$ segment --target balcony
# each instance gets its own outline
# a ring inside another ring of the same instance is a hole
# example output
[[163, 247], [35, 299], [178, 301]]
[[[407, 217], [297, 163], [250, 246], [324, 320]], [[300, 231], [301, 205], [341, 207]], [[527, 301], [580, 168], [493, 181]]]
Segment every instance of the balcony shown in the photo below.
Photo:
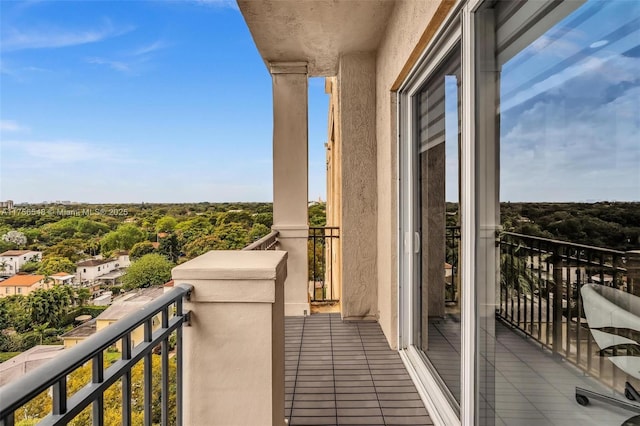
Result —
[[[139, 311], [121, 320], [28, 374], [0, 389], [0, 421], [3, 426], [26, 424], [142, 424], [182, 425], [280, 424], [298, 425], [321, 424], [361, 424], [374, 425], [397, 424], [426, 425], [433, 424], [397, 352], [391, 349], [378, 324], [370, 321], [342, 321], [339, 314], [284, 317], [283, 289], [287, 266], [287, 253], [279, 251], [276, 231], [238, 252], [211, 252], [174, 270], [175, 286]], [[32, 400], [51, 405], [50, 413], [44, 418], [31, 414], [23, 406]], [[75, 377], [83, 368], [92, 370], [88, 382], [77, 387]], [[107, 391], [120, 394], [117, 408], [105, 405]], [[131, 336], [140, 328], [144, 329], [144, 340], [136, 345]], [[106, 359], [116, 345], [123, 349], [116, 360]], [[159, 317], [161, 326], [153, 328], [153, 320]], [[334, 228], [326, 235], [338, 235]], [[153, 369], [159, 360], [160, 370]], [[323, 243], [323, 251], [331, 245]]]
[[[278, 232], [273, 232], [239, 252], [210, 252], [173, 271], [177, 286], [149, 305], [20, 379], [0, 389], [0, 417], [3, 426], [41, 420], [39, 424], [111, 424], [115, 414], [105, 406], [105, 393], [114, 389], [121, 395], [115, 415], [121, 424], [202, 424], [263, 424], [322, 425], [360, 424], [375, 425], [400, 424], [425, 425], [433, 424], [421, 398], [397, 351], [391, 349], [378, 323], [370, 321], [343, 321], [338, 313], [283, 317], [283, 288], [288, 260], [286, 253], [278, 251]], [[499, 302], [496, 309], [495, 392], [482, 394], [496, 411], [496, 424], [526, 424], [533, 419], [542, 424], [575, 424], [576, 418], [588, 422], [625, 421], [630, 412], [596, 404], [584, 412], [576, 412], [576, 387], [606, 395], [625, 392], [625, 374], [606, 357], [623, 354], [623, 347], [602, 351], [594, 340], [585, 317], [581, 289], [587, 284], [633, 291], [627, 267], [631, 253], [505, 232], [496, 241], [500, 249]], [[459, 386], [458, 375], [445, 373], [460, 362], [460, 341], [453, 338], [460, 316], [455, 307], [460, 296], [456, 278], [458, 269], [459, 229], [452, 227], [447, 230], [446, 298], [449, 315], [429, 320], [430, 333], [442, 337], [429, 343], [428, 359], [452, 392]], [[41, 419], [19, 407], [36, 398], [51, 405], [50, 415]], [[90, 381], [81, 387], [69, 385], [74, 374], [82, 368], [91, 368]], [[118, 359], [106, 362], [105, 351], [119, 344], [122, 349]], [[131, 335], [142, 327], [145, 339], [134, 347]], [[338, 233], [336, 229], [310, 235], [310, 241]], [[160, 364], [160, 375], [153, 372], [153, 362]], [[319, 266], [326, 272], [330, 255]], [[154, 330], [153, 320], [159, 317], [162, 325]], [[140, 378], [133, 372], [136, 368], [144, 370]], [[331, 249], [325, 239], [322, 252]]]

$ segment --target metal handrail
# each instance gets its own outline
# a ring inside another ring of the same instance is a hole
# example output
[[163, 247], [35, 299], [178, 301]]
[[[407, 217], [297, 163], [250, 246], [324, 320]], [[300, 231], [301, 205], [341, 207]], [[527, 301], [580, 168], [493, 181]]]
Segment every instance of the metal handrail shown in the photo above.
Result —
[[500, 248], [500, 262], [499, 305], [496, 310], [496, 318], [520, 331], [582, 370], [615, 388], [621, 384], [613, 364], [606, 364], [603, 357], [598, 356], [594, 339], [585, 324], [581, 293], [582, 286], [586, 284], [606, 285], [630, 292], [625, 265], [627, 252], [510, 232], [498, 232], [496, 241]]
[[[127, 316], [75, 346], [66, 350], [60, 355], [16, 380], [0, 388], [0, 424], [7, 426], [13, 425], [15, 411], [47, 389], [53, 386], [53, 413], [42, 420], [40, 424], [65, 424], [78, 414], [91, 403], [97, 401], [108, 387], [121, 377], [129, 372], [134, 365], [146, 355], [150, 355], [152, 350], [161, 342], [163, 346], [163, 358], [167, 356], [167, 339], [174, 330], [180, 330], [182, 324], [189, 321], [189, 312], [182, 312], [182, 298], [188, 299], [193, 287], [188, 284], [176, 284], [173, 289], [147, 304], [138, 311]], [[88, 384], [67, 400], [66, 376], [92, 360], [94, 367], [93, 382]], [[95, 371], [102, 369], [103, 351], [122, 340], [122, 359], [116, 362], [104, 371]], [[145, 340], [131, 349], [131, 333], [140, 326], [145, 326]], [[157, 313], [162, 313], [162, 328], [151, 333], [151, 321]], [[176, 303], [176, 314], [169, 319], [169, 306]], [[178, 335], [178, 350], [181, 350], [181, 333]], [[178, 403], [178, 414], [182, 409]], [[128, 414], [123, 408], [123, 416]]]
[[277, 230], [273, 230], [273, 231], [261, 238], [250, 244], [242, 249], [243, 251], [264, 250], [275, 250], [277, 243], [277, 238], [279, 233]]
[[510, 232], [504, 231], [499, 231], [498, 239], [502, 236], [511, 236], [523, 239], [527, 239], [546, 243], [550, 244], [576, 248], [601, 252], [603, 253], [619, 255], [624, 255], [626, 252], [612, 249], [586, 245], [580, 244], [559, 240], [551, 239], [529, 235]]

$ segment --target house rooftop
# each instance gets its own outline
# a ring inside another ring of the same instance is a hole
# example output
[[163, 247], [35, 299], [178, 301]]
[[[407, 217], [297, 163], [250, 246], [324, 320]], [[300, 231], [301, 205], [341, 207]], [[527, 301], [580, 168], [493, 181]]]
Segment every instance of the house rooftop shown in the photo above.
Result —
[[141, 289], [134, 293], [126, 295], [118, 299], [108, 308], [97, 317], [98, 320], [119, 320], [127, 315], [140, 309], [153, 300], [163, 295], [164, 291], [163, 287], [150, 287], [152, 288]]
[[112, 259], [91, 259], [89, 260], [77, 263], [77, 266], [82, 267], [89, 267], [98, 266], [115, 261]]
[[63, 339], [70, 339], [85, 338], [95, 334], [97, 329], [96, 324], [96, 318], [86, 322], [59, 336]]
[[38, 345], [0, 364], [0, 387], [12, 381], [17, 379], [44, 363], [62, 353], [65, 347], [61, 345]]
[[59, 272], [50, 276], [50, 277], [56, 280], [60, 280], [62, 281], [76, 277], [75, 276], [75, 275], [64, 272]]
[[30, 250], [9, 250], [0, 254], [0, 256], [4, 257], [11, 256], [19, 256], [24, 255], [30, 253], [36, 253], [36, 251]]
[[46, 277], [43, 275], [15, 275], [1, 282], [0, 283], [0, 287], [15, 286], [31, 286], [43, 280]]

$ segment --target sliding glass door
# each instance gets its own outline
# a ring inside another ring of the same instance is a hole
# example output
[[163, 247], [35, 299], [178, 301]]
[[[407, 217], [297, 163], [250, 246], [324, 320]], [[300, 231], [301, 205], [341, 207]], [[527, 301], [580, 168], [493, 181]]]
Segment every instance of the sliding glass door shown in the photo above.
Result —
[[640, 1], [546, 0], [516, 1], [468, 0], [448, 19], [398, 93], [399, 141], [399, 338], [402, 356], [434, 416], [446, 425], [620, 425], [634, 413], [596, 398], [598, 393], [625, 402], [640, 401], [640, 310], [640, 279], [633, 264], [640, 264], [640, 237], [637, 232], [640, 191]]
[[400, 147], [402, 179], [404, 183], [400, 190], [402, 202], [401, 209], [403, 236], [401, 260], [401, 278], [405, 290], [402, 295], [402, 346], [421, 377], [429, 383], [430, 392], [437, 388], [440, 401], [435, 409], [444, 409], [443, 417], [449, 419], [448, 423], [458, 422], [461, 382], [461, 314], [460, 303], [462, 296], [460, 281], [460, 153], [461, 50], [458, 33], [454, 31], [437, 50], [433, 61], [415, 77], [414, 82], [403, 98], [406, 111], [404, 126], [408, 134]]

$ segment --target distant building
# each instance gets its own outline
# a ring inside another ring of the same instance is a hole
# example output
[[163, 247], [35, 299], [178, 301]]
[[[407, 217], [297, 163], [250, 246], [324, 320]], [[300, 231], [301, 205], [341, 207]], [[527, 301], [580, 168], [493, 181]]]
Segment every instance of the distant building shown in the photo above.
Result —
[[96, 319], [92, 319], [74, 328], [66, 333], [63, 334], [59, 337], [63, 340], [64, 348], [71, 348], [85, 339], [96, 333]]
[[129, 255], [129, 251], [125, 250], [115, 251], [114, 255], [117, 259], [117, 262], [116, 267], [121, 268], [128, 268], [131, 264], [131, 263]]
[[27, 261], [41, 261], [43, 252], [27, 250], [9, 250], [0, 254], [0, 276], [10, 276], [16, 274]]
[[75, 277], [75, 275], [64, 272], [59, 272], [50, 276], [51, 279], [53, 279], [55, 284], [64, 285], [71, 285]]
[[8, 200], [6, 201], [0, 201], [0, 208], [12, 210], [14, 208], [14, 204], [13, 200]]
[[0, 298], [18, 294], [23, 295], [27, 295], [39, 288], [47, 288], [50, 286], [45, 283], [45, 275], [14, 275], [0, 283]]
[[[153, 300], [161, 296], [164, 292], [163, 287], [153, 287], [151, 288], [141, 289], [136, 292], [127, 294], [115, 300], [113, 304], [93, 320], [82, 325], [61, 336], [64, 342], [65, 347], [71, 347], [93, 334], [102, 330], [128, 315], [141, 309], [147, 304]], [[144, 337], [144, 327], [142, 326], [134, 330], [131, 335], [132, 343], [133, 346], [142, 342]], [[160, 313], [152, 319], [152, 331], [156, 330], [161, 326]], [[121, 342], [117, 341], [116, 348], [121, 351]]]
[[117, 269], [119, 264], [117, 259], [93, 259], [77, 263], [76, 274], [77, 280], [81, 282], [93, 281]]

